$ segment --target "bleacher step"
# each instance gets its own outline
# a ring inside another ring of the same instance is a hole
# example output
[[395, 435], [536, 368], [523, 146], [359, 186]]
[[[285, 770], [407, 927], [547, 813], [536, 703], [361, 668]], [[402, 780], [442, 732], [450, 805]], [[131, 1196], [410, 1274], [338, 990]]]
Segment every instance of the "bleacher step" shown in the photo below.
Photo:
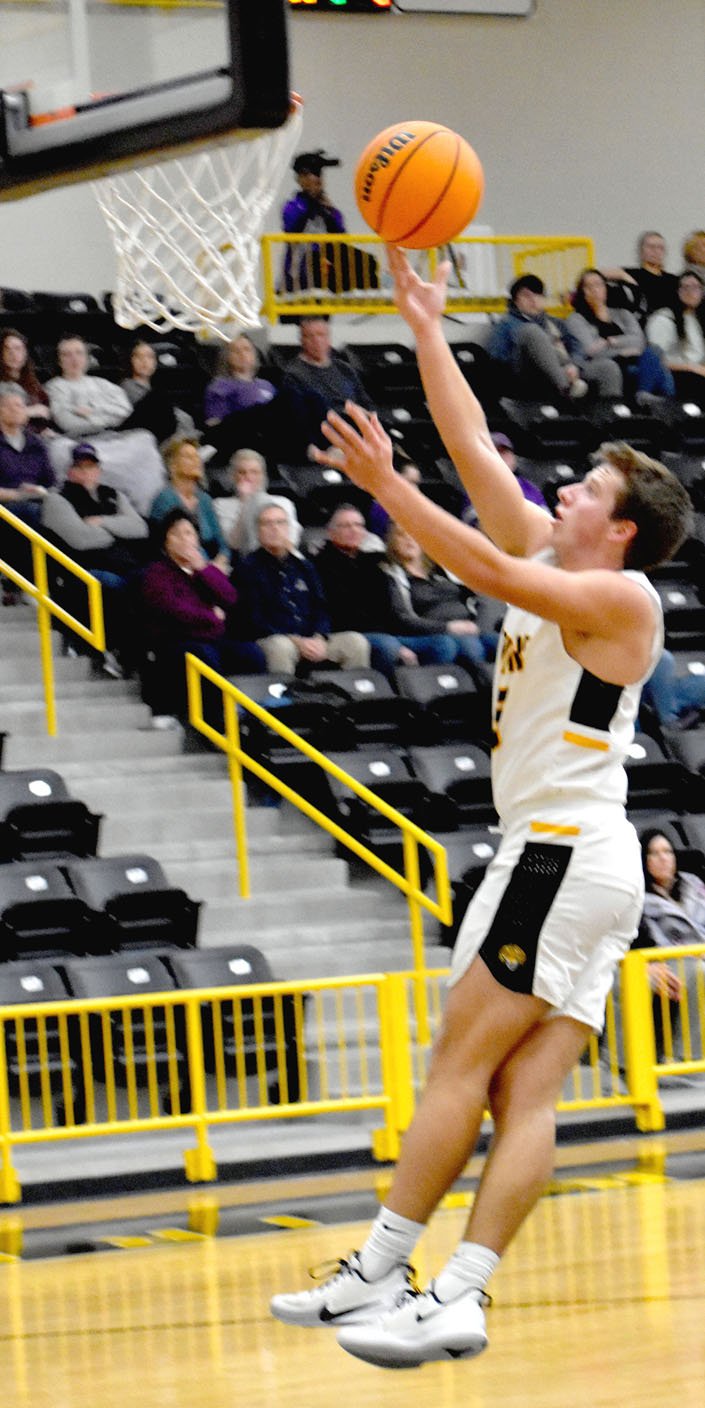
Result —
[[9, 769], [36, 765], [54, 767], [63, 773], [63, 764], [68, 761], [88, 758], [130, 758], [134, 773], [134, 759], [157, 755], [171, 758], [175, 768], [179, 759], [181, 737], [180, 732], [127, 729], [120, 727], [121, 720], [113, 713], [109, 716], [116, 721], [116, 726], [98, 731], [84, 731], [74, 735], [65, 732], [55, 737], [11, 736], [6, 745], [5, 764]]
[[[251, 892], [258, 894], [269, 888], [277, 891], [304, 890], [344, 886], [347, 879], [347, 866], [345, 862], [332, 856], [318, 855], [308, 858], [297, 855], [275, 857], [262, 856], [253, 858], [250, 865]], [[169, 867], [169, 878], [172, 884], [184, 888], [191, 896], [211, 903], [220, 900], [239, 899], [237, 864], [233, 856], [232, 866], [220, 859], [191, 860], [186, 863], [172, 863]]]

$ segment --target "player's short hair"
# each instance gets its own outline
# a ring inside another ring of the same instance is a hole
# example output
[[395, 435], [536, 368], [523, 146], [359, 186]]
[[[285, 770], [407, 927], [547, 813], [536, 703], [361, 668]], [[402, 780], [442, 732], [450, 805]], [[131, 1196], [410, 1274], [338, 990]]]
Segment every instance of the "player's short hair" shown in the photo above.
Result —
[[604, 443], [592, 457], [593, 463], [607, 464], [618, 470], [624, 480], [624, 490], [618, 495], [613, 517], [634, 521], [637, 531], [625, 555], [624, 568], [648, 570], [670, 559], [693, 529], [693, 510], [689, 495], [677, 477], [660, 462], [622, 442]]

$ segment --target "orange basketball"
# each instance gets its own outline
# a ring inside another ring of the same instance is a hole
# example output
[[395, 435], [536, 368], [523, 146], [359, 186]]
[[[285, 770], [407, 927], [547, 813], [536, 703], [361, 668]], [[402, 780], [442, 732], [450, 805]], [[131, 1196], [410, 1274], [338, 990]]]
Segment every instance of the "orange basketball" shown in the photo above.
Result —
[[460, 135], [441, 125], [426, 121], [411, 121], [390, 126], [375, 137], [361, 155], [356, 169], [355, 192], [358, 207], [367, 224], [387, 242], [410, 248], [428, 248], [447, 243], [459, 235], [476, 214], [484, 192], [484, 174], [478, 155]]

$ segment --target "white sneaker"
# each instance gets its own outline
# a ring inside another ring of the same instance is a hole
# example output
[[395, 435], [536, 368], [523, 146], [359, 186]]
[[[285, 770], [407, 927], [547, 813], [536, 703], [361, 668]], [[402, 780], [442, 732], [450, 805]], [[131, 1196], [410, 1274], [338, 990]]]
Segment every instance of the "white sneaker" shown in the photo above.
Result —
[[589, 388], [588, 383], [583, 379], [579, 377], [574, 380], [570, 386], [568, 394], [571, 399], [581, 399], [587, 395]]
[[[476, 1356], [486, 1348], [488, 1343], [483, 1306], [478, 1299], [478, 1290], [470, 1288], [448, 1302], [439, 1302], [432, 1284], [426, 1292], [407, 1291], [400, 1299], [397, 1306], [372, 1323], [341, 1330], [337, 1342], [349, 1353], [369, 1363], [385, 1368], [414, 1368], [431, 1361], [464, 1359]], [[483, 1303], [489, 1299], [482, 1294]]]
[[155, 730], [171, 730], [179, 727], [179, 721], [176, 716], [165, 714], [153, 714], [151, 720], [151, 728]]
[[360, 1324], [379, 1316], [393, 1306], [403, 1292], [413, 1287], [413, 1273], [407, 1264], [399, 1264], [383, 1277], [372, 1282], [365, 1279], [360, 1268], [359, 1253], [351, 1252], [348, 1259], [334, 1263], [334, 1273], [314, 1289], [296, 1293], [275, 1295], [270, 1302], [270, 1311], [274, 1317], [288, 1324], [309, 1327], [336, 1324]]

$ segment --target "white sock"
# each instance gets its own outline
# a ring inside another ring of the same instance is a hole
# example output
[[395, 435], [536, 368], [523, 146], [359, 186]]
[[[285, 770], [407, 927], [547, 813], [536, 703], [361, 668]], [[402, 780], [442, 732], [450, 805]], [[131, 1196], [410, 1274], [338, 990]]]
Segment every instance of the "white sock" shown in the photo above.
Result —
[[489, 1280], [499, 1263], [501, 1257], [490, 1249], [480, 1244], [462, 1241], [446, 1265], [435, 1279], [433, 1289], [439, 1300], [449, 1301], [470, 1287], [483, 1293]]
[[425, 1224], [414, 1222], [381, 1206], [367, 1238], [359, 1254], [361, 1269], [365, 1279], [373, 1281], [383, 1278], [394, 1266], [407, 1262], [416, 1244], [425, 1228]]

